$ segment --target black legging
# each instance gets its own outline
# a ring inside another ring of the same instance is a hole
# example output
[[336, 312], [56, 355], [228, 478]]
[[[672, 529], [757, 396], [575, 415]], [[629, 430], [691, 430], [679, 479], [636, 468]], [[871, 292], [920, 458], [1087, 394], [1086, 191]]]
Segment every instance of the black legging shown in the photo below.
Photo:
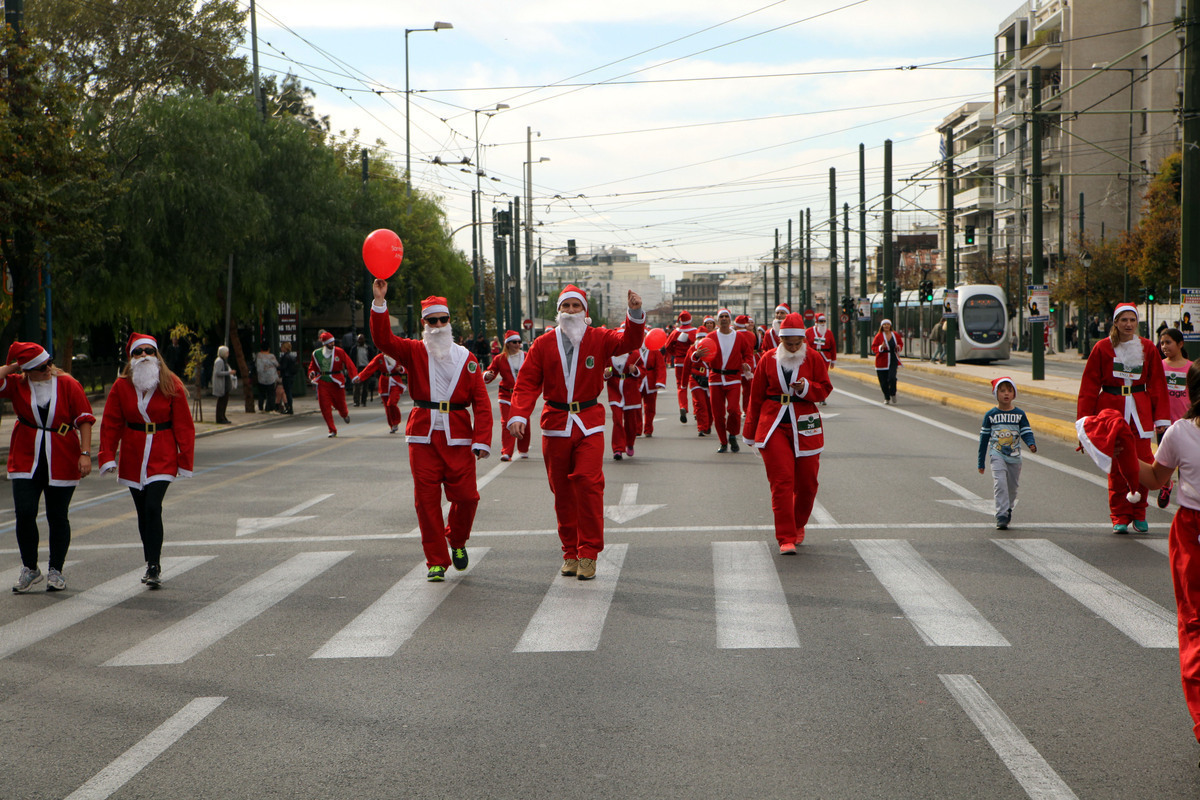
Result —
[[889, 355], [889, 364], [887, 368], [881, 370], [877, 369], [877, 376], [881, 390], [887, 400], [896, 396], [896, 387], [897, 365], [895, 358]]
[[23, 566], [36, 570], [38, 563], [39, 532], [37, 522], [40, 497], [45, 494], [46, 515], [49, 532], [49, 568], [62, 570], [70, 543], [71, 533], [68, 510], [75, 486], [49, 486], [49, 474], [44, 448], [51, 445], [47, 440], [44, 445], [38, 465], [32, 477], [27, 479], [15, 479], [11, 480], [14, 503], [16, 536]]
[[162, 546], [164, 536], [162, 518], [163, 501], [170, 481], [154, 481], [144, 485], [144, 489], [129, 488], [137, 511], [139, 533], [142, 541], [146, 564], [159, 565]]

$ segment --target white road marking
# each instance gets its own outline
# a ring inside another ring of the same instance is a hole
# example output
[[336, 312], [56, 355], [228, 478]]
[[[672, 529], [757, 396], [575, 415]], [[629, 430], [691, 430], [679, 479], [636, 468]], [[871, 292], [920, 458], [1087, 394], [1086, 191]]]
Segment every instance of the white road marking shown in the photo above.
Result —
[[817, 526], [833, 528], [841, 527], [826, 508], [819, 502], [819, 501], [814, 500], [809, 526], [805, 528], [812, 526], [814, 522]]
[[639, 483], [628, 483], [623, 485], [620, 501], [617, 505], [604, 506], [604, 516], [618, 524], [624, 524], [653, 511], [663, 508], [666, 504], [644, 504], [640, 505], [636, 503]]
[[993, 542], [1142, 646], [1148, 648], [1174, 648], [1178, 646], [1176, 615], [1046, 539], [1006, 540], [992, 539]]
[[797, 648], [801, 645], [770, 549], [764, 541], [748, 542], [712, 542], [716, 612], [717, 646], [724, 649]]
[[278, 565], [186, 618], [107, 661], [103, 666], [134, 666], [183, 663], [273, 606], [315, 577], [350, 555], [353, 551], [301, 553]]
[[[500, 462], [487, 473], [484, 477], [477, 480], [477, 490], [480, 491], [503, 472], [512, 462]], [[445, 500], [441, 506], [441, 510], [444, 518], [448, 514], [451, 504], [449, 500]], [[419, 526], [409, 532], [410, 536], [415, 536], [419, 537], [420, 531]], [[473, 531], [471, 535], [475, 535]]]
[[317, 650], [310, 658], [371, 658], [390, 657], [409, 639], [420, 625], [431, 615], [465, 575], [469, 573], [487, 553], [488, 547], [469, 549], [469, 566], [465, 571], [447, 570], [445, 583], [438, 585], [429, 585], [426, 565], [422, 561], [365, 610]]
[[223, 703], [227, 697], [200, 697], [192, 701], [102, 770], [78, 789], [69, 795], [65, 800], [104, 800], [109, 797]]
[[305, 521], [318, 518], [314, 516], [309, 516], [282, 516], [259, 518], [238, 518], [236, 523], [235, 536], [240, 537], [283, 526], [295, 522]]
[[299, 430], [281, 433], [272, 434], [275, 439], [292, 437], [302, 435], [320, 429], [320, 426], [314, 426], [308, 427]]
[[291, 517], [308, 508], [329, 498], [335, 496], [331, 493], [319, 495], [291, 508], [279, 513], [277, 516], [282, 517]]
[[596, 577], [588, 581], [580, 581], [575, 577], [556, 576], [516, 646], [513, 652], [568, 652], [593, 651], [598, 648], [602, 632], [628, 548], [627, 544], [610, 544], [601, 552], [597, 561]]
[[1003, 647], [1011, 645], [990, 623], [905, 540], [859, 540], [852, 543], [871, 571], [892, 597], [925, 644], [935, 646]]
[[992, 517], [995, 513], [995, 507], [994, 500], [985, 499], [945, 477], [931, 477], [931, 479], [960, 497], [960, 500], [952, 500], [938, 499], [939, 503], [982, 513]]
[[1077, 797], [971, 675], [943, 675], [938, 677], [985, 738], [1020, 785], [1032, 800], [1069, 800]]
[[1169, 541], [1166, 539], [1137, 539], [1141, 544], [1165, 556], [1169, 556]]
[[[139, 582], [145, 568], [141, 568], [74, 595], [67, 593], [67, 598], [0, 627], [0, 658], [4, 658], [30, 645], [49, 637], [137, 595], [148, 590]], [[216, 556], [165, 557], [161, 564], [165, 578], [174, 577], [212, 559]]]

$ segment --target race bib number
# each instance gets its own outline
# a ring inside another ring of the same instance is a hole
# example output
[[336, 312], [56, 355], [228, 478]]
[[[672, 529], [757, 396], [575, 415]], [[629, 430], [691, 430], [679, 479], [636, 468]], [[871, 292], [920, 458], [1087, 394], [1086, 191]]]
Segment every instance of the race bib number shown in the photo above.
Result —
[[585, 367], [589, 369], [593, 368], [595, 365], [595, 361], [593, 356], [588, 356], [585, 361]]
[[1136, 381], [1141, 378], [1143, 369], [1143, 364], [1131, 365], [1125, 365], [1120, 362], [1114, 360], [1113, 367], [1113, 376], [1119, 379]]

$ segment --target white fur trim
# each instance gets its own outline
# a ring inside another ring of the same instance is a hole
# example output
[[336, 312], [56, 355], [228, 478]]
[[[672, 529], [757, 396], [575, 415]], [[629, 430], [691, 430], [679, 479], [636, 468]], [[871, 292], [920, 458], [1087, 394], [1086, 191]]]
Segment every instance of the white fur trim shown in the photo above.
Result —
[[558, 307], [561, 308], [562, 303], [566, 300], [571, 298], [578, 299], [583, 305], [585, 313], [587, 309], [587, 301], [585, 296], [581, 292], [573, 291], [564, 291], [559, 295], [558, 302]]
[[785, 336], [805, 336], [805, 329], [801, 328], [781, 328], [778, 332], [778, 334], [781, 338]]
[[151, 338], [143, 338], [134, 341], [129, 347], [129, 352], [131, 355], [133, 351], [143, 346], [148, 346], [154, 348], [157, 352], [158, 346], [155, 340]]
[[508, 337], [504, 340], [505, 344], [512, 342], [520, 342], [522, 337], [518, 334]]
[[50, 359], [49, 352], [43, 349], [39, 355], [27, 362], [21, 365], [21, 370], [30, 370], [38, 366]]
[[423, 309], [422, 310], [422, 319], [432, 314], [438, 313], [449, 314], [449, 310], [447, 306], [439, 304], [435, 304]]
[[1099, 450], [1090, 440], [1085, 431], [1084, 421], [1088, 418], [1084, 417], [1076, 420], [1075, 427], [1076, 427], [1078, 439], [1084, 450], [1092, 459], [1101, 470], [1106, 474], [1110, 473], [1112, 466], [1112, 457]]

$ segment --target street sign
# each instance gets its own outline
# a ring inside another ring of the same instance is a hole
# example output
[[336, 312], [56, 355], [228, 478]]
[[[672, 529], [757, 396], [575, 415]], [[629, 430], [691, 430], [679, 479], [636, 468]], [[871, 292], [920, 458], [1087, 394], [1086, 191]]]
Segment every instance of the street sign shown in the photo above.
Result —
[[814, 323], [815, 319], [815, 311], [811, 307], [804, 310], [804, 318], [806, 325], [810, 326]]
[[533, 326], [533, 322], [530, 318], [523, 321], [523, 326], [525, 330], [532, 330]]
[[847, 314], [843, 313], [840, 316], [840, 322], [844, 324], [849, 322], [849, 317]]

